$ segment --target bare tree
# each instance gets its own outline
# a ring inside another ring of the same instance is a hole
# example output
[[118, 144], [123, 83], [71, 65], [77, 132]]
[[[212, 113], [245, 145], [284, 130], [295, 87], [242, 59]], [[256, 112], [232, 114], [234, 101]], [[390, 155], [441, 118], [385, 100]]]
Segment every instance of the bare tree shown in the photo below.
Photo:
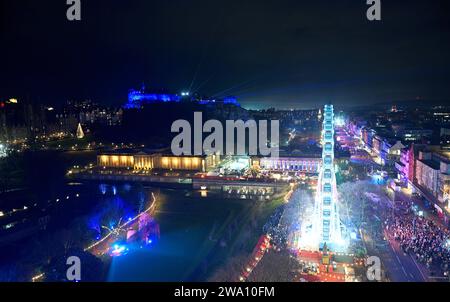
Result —
[[215, 272], [208, 281], [213, 282], [235, 282], [239, 280], [240, 275], [243, 271], [248, 260], [248, 254], [240, 254], [228, 260], [226, 264], [222, 266], [217, 270]]
[[250, 282], [291, 282], [293, 279], [296, 273], [300, 268], [300, 266], [296, 258], [291, 255], [288, 250], [283, 250], [279, 252], [271, 250], [266, 253], [260, 262], [252, 272], [247, 280]]

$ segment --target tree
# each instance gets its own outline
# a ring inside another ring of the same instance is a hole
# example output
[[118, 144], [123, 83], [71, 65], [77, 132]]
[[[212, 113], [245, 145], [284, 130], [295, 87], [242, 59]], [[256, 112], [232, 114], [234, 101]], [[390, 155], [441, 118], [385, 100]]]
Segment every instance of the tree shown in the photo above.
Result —
[[61, 253], [63, 253], [64, 248], [58, 240], [55, 240], [55, 235], [46, 233], [38, 237], [34, 237], [32, 241], [23, 250], [23, 257], [22, 261], [30, 266], [34, 268], [39, 266], [48, 264], [52, 258]]
[[248, 260], [248, 254], [240, 254], [233, 257], [228, 260], [227, 263], [216, 270], [209, 280], [211, 282], [234, 282], [238, 281], [241, 274], [245, 268]]
[[19, 184], [23, 179], [24, 170], [23, 169], [23, 163], [22, 158], [17, 155], [11, 155], [5, 158], [0, 159], [0, 193], [8, 191], [15, 184]]
[[254, 270], [253, 270], [248, 279], [249, 282], [291, 282], [293, 279], [296, 273], [300, 268], [300, 265], [297, 259], [290, 254], [288, 250], [283, 250], [279, 252], [271, 250], [266, 253]]
[[44, 269], [46, 282], [63, 282], [67, 281], [66, 273], [69, 267], [67, 264], [67, 259], [70, 257], [75, 256], [79, 258], [81, 263], [81, 282], [96, 282], [105, 281], [106, 273], [106, 268], [102, 261], [98, 258], [91, 254], [80, 249], [70, 249], [65, 253], [53, 258], [51, 262]]

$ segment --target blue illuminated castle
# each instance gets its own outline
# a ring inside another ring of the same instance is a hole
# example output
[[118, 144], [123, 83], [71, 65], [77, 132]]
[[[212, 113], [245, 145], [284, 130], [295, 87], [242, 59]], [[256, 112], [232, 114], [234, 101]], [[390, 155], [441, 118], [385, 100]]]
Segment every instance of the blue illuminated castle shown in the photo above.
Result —
[[138, 109], [147, 104], [157, 103], [176, 102], [181, 102], [181, 97], [177, 95], [172, 94], [160, 93], [147, 93], [144, 86], [141, 90], [133, 90], [135, 89], [130, 90], [128, 96], [128, 100], [124, 107], [124, 108], [129, 109]]
[[191, 96], [189, 92], [182, 92], [181, 95], [176, 94], [162, 93], [150, 93], [146, 91], [145, 87], [143, 87], [139, 90], [135, 90], [133, 89], [129, 91], [127, 103], [124, 106], [125, 109], [140, 109], [145, 105], [161, 103], [178, 103], [183, 101], [194, 102], [203, 105], [225, 104], [229, 104], [234, 105], [240, 107], [240, 105], [236, 98], [232, 96], [230, 96], [220, 99], [212, 99], [208, 98], [198, 97]]

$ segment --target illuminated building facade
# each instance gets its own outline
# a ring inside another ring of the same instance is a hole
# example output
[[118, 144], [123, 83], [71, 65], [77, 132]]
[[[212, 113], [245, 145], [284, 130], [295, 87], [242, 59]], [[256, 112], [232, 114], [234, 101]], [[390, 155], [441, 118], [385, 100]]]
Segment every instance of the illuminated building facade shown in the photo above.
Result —
[[319, 173], [321, 162], [321, 158], [313, 158], [291, 157], [278, 157], [274, 158], [268, 157], [266, 158], [261, 158], [259, 161], [259, 167], [262, 169], [278, 172], [299, 172], [315, 174], [313, 173]]
[[441, 206], [448, 207], [450, 200], [450, 154], [447, 152], [419, 152], [419, 157], [416, 161], [415, 170], [415, 174], [418, 185], [432, 195], [436, 202]]
[[141, 108], [145, 104], [157, 103], [176, 102], [180, 102], [181, 98], [177, 95], [172, 94], [152, 93], [146, 93], [144, 87], [140, 90], [130, 90], [128, 96], [128, 100], [124, 107], [127, 109], [137, 109]]
[[99, 155], [97, 158], [97, 162], [99, 166], [107, 168], [132, 168], [134, 165], [134, 158], [132, 155], [120, 154], [102, 154], [104, 155]]
[[395, 163], [395, 167], [398, 173], [398, 178], [405, 187], [409, 187], [413, 180], [412, 169], [414, 169], [414, 167], [413, 166], [411, 170], [411, 161], [415, 160], [411, 157], [411, 152], [413, 152], [412, 148], [404, 148], [403, 150], [402, 148], [400, 155], [400, 159]]
[[372, 149], [373, 145], [373, 137], [374, 137], [376, 133], [375, 130], [371, 129], [367, 127], [363, 127], [361, 130], [361, 138], [367, 148]]
[[433, 131], [428, 129], [413, 128], [411, 129], [402, 129], [396, 132], [396, 136], [397, 136], [406, 142], [429, 142], [432, 135], [433, 135]]
[[133, 154], [102, 154], [98, 156], [97, 163], [99, 167], [108, 168], [115, 168], [142, 171], [157, 169], [162, 170], [172, 170], [195, 171], [201, 171], [205, 172], [208, 168], [213, 167], [220, 161], [220, 157], [216, 155], [202, 156], [178, 156], [158, 154], [147, 154], [143, 152]]
[[144, 86], [139, 90], [135, 90], [133, 89], [129, 91], [127, 103], [124, 106], [125, 109], [141, 109], [144, 105], [160, 103], [177, 103], [188, 100], [203, 105], [213, 104], [214, 105], [219, 104], [223, 104], [225, 105], [230, 104], [235, 106], [240, 107], [240, 104], [234, 96], [228, 96], [221, 99], [191, 98], [189, 93], [185, 92], [181, 93], [181, 96], [176, 94], [162, 93], [150, 93], [146, 92], [146, 88]]

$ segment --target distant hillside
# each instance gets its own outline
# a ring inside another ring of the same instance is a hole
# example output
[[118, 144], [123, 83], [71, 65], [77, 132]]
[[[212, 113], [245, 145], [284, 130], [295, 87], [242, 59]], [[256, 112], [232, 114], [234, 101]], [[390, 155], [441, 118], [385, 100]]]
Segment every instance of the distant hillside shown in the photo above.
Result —
[[417, 108], [421, 108], [426, 109], [435, 106], [450, 106], [450, 100], [435, 100], [415, 99], [412, 100], [399, 100], [385, 101], [373, 104], [366, 104], [358, 106], [348, 106], [349, 109], [356, 110], [363, 110], [368, 108], [375, 109], [388, 109], [395, 105], [396, 105], [398, 109]]
[[432, 106], [449, 106], [450, 102], [449, 100], [433, 100], [419, 99], [416, 99], [412, 100], [401, 100], [386, 102], [382, 102], [375, 104], [378, 106], [391, 106], [395, 104], [398, 107], [411, 107], [424, 108], [428, 108]]

